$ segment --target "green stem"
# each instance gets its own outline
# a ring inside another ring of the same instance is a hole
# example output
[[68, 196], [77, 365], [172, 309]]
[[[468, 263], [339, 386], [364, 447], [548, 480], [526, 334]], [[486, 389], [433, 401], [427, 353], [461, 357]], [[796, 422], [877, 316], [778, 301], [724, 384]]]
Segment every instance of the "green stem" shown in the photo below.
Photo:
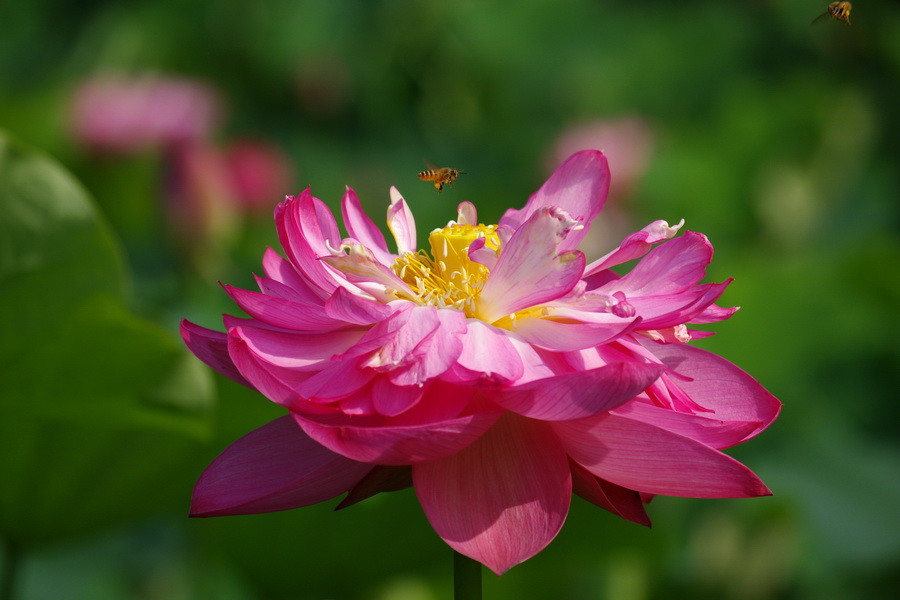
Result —
[[482, 600], [482, 586], [481, 582], [482, 566], [479, 562], [454, 551], [454, 600]]
[[21, 554], [19, 547], [13, 542], [6, 542], [3, 546], [3, 555], [2, 572], [0, 572], [0, 600], [12, 600]]

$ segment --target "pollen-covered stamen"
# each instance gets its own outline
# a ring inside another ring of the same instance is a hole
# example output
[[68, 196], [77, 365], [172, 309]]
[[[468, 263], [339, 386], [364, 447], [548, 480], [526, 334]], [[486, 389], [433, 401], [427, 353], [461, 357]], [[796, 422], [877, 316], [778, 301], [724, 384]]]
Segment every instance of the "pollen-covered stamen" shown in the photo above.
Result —
[[415, 253], [407, 252], [398, 257], [392, 266], [392, 271], [414, 291], [413, 295], [398, 292], [397, 296], [420, 304], [462, 310], [469, 316], [474, 316], [477, 306], [478, 297], [489, 274], [488, 268], [469, 259], [467, 250], [474, 240], [485, 237], [485, 246], [495, 251], [499, 250], [500, 241], [495, 232], [496, 226], [451, 223], [447, 226], [430, 233], [431, 257], [423, 249]]

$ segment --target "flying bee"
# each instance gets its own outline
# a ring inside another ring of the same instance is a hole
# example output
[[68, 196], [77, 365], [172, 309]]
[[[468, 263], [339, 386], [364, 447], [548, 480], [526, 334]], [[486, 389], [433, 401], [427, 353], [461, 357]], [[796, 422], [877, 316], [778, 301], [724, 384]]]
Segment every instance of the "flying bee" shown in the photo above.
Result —
[[457, 169], [448, 167], [440, 168], [435, 167], [418, 173], [418, 179], [425, 181], [431, 181], [439, 193], [442, 191], [444, 185], [452, 185], [457, 179], [460, 174], [466, 173]]
[[849, 25], [851, 24], [850, 17], [852, 6], [850, 2], [831, 2], [828, 6], [826, 11], [813, 20], [811, 24], [817, 23], [830, 16], [834, 19]]

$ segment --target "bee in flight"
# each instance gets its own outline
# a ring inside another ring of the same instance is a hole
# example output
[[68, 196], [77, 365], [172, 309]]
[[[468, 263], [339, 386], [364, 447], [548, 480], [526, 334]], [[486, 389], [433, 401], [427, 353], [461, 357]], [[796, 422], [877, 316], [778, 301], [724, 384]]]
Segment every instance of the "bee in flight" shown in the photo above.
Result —
[[445, 167], [441, 168], [434, 167], [418, 173], [418, 179], [425, 181], [431, 181], [438, 192], [442, 191], [444, 185], [452, 185], [457, 179], [460, 174], [466, 173], [454, 168]]
[[812, 21], [812, 24], [818, 23], [829, 16], [846, 24], [850, 25], [850, 14], [852, 7], [851, 2], [833, 2], [828, 5], [826, 12], [825, 12]]

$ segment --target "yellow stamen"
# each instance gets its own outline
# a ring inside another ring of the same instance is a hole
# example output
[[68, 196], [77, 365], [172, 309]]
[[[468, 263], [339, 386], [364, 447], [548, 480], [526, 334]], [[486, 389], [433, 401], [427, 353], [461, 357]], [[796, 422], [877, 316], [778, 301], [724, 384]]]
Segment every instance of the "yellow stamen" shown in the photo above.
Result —
[[500, 240], [496, 233], [496, 225], [464, 225], [452, 223], [446, 227], [433, 231], [429, 237], [431, 257], [423, 249], [415, 253], [408, 252], [398, 257], [392, 266], [393, 271], [415, 292], [413, 296], [398, 292], [398, 297], [421, 304], [461, 310], [470, 318], [476, 315], [479, 294], [489, 274], [489, 269], [483, 265], [470, 260], [468, 256], [468, 248], [477, 238], [486, 238], [485, 247], [499, 253]]

